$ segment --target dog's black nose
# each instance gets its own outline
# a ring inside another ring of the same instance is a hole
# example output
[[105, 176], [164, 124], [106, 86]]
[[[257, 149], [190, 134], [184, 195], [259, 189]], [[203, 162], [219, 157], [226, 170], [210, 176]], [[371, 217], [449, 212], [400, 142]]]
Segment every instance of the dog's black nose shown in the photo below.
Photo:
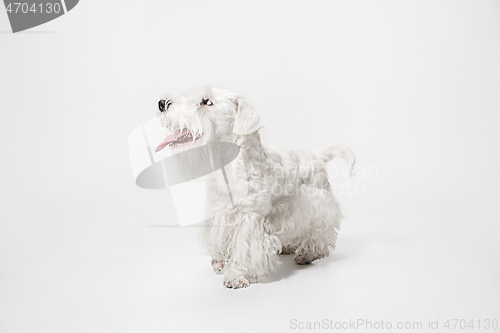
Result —
[[158, 108], [160, 112], [162, 112], [166, 111], [166, 101], [162, 99], [163, 100], [159, 100], [158, 104]]

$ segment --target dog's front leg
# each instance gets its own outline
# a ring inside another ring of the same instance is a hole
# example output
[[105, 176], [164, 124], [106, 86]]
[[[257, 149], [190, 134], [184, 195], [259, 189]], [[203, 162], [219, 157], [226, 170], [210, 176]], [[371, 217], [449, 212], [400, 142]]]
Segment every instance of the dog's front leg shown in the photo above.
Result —
[[204, 252], [211, 257], [212, 261], [211, 263], [215, 273], [217, 274], [221, 274], [227, 266], [228, 260], [228, 245], [227, 239], [229, 239], [228, 234], [230, 231], [229, 227], [221, 226], [221, 221], [214, 221], [213, 219], [209, 219], [204, 223], [201, 235], [201, 242], [204, 247]]
[[247, 287], [252, 283], [256, 283], [261, 278], [273, 272], [279, 263], [278, 254], [282, 247], [281, 243], [277, 237], [269, 233], [267, 222], [264, 218], [250, 215], [240, 215], [234, 229], [233, 239], [229, 251], [229, 259], [227, 265], [224, 269], [224, 285], [229, 288], [242, 288]]

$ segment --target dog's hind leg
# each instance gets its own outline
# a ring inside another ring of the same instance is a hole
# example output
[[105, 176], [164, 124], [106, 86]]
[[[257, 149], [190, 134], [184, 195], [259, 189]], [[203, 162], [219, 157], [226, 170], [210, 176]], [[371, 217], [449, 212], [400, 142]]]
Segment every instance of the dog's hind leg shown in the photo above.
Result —
[[297, 250], [293, 259], [296, 264], [303, 265], [308, 264], [315, 260], [327, 257], [334, 249], [338, 231], [333, 224], [331, 224], [322, 229], [308, 230], [306, 238], [305, 236], [297, 246]]
[[303, 204], [307, 203], [310, 207], [310, 211], [313, 212], [310, 221], [305, 223], [305, 227], [302, 231], [302, 236], [295, 240], [294, 245], [297, 249], [294, 260], [297, 264], [308, 264], [315, 260], [326, 257], [334, 250], [336, 241], [340, 227], [342, 215], [337, 202], [332, 193], [326, 188], [321, 190], [317, 190], [313, 196], [307, 196], [308, 200], [304, 197]]

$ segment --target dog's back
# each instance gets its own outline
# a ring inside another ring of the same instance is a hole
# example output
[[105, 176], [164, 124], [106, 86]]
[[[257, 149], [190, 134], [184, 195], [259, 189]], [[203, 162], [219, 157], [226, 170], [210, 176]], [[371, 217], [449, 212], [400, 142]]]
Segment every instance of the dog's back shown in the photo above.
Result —
[[353, 168], [355, 161], [354, 153], [346, 146], [335, 145], [321, 148], [312, 152], [301, 150], [279, 150], [270, 148], [266, 148], [267, 162], [274, 178], [273, 191], [276, 197], [291, 195], [303, 185], [320, 189], [329, 188], [328, 175], [326, 167], [326, 163], [335, 157], [343, 157], [348, 163], [351, 175], [353, 174]]

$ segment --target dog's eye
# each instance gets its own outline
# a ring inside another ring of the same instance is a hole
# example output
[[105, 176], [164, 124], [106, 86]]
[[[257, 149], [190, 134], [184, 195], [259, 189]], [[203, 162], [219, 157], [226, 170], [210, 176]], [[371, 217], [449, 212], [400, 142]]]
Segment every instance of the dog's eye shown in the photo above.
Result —
[[161, 99], [163, 100], [159, 100], [158, 104], [158, 108], [160, 112], [165, 112], [171, 106], [172, 102], [173, 101], [168, 100], [165, 100]]
[[203, 105], [212, 106], [213, 104], [213, 102], [209, 99], [203, 99], [201, 103]]

